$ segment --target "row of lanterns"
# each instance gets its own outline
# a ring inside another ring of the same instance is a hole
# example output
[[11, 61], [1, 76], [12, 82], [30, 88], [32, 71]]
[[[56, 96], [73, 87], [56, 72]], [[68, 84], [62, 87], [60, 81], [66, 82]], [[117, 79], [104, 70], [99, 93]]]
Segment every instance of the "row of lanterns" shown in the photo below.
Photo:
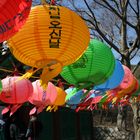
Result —
[[[88, 48], [80, 58], [74, 63], [70, 65], [64, 67], [60, 75], [68, 82], [74, 85], [65, 91], [49, 82], [45, 90], [42, 88], [39, 80], [35, 81], [32, 85], [29, 80], [25, 79], [19, 80], [18, 81], [19, 77], [8, 77], [2, 80], [2, 87], [3, 85], [1, 96], [0, 94], [0, 99], [4, 102], [18, 106], [15, 104], [21, 104], [28, 101], [36, 106], [31, 110], [30, 115], [37, 111], [39, 113], [48, 106], [47, 110], [57, 109], [57, 106], [61, 106], [65, 105], [71, 107], [78, 107], [78, 111], [82, 105], [82, 110], [88, 106], [92, 106], [92, 104], [98, 103], [104, 99], [106, 97], [105, 103], [111, 103], [109, 102], [115, 103], [120, 101], [126, 95], [132, 95], [139, 87], [137, 79], [133, 75], [130, 70], [130, 69], [123, 65], [117, 60], [116, 61], [110, 49], [106, 45], [96, 39], [91, 40]], [[106, 92], [106, 94], [98, 94]], [[104, 52], [101, 56], [101, 52]]]
[[[76, 110], [82, 109], [88, 106], [90, 108], [94, 104], [104, 99], [108, 102], [117, 103], [124, 97], [127, 95], [132, 95], [138, 88], [138, 82], [129, 69], [121, 64], [118, 60], [116, 60], [110, 48], [105, 44], [95, 39], [90, 39], [90, 34], [87, 26], [83, 20], [73, 11], [62, 6], [42, 5], [36, 6], [31, 8], [32, 0], [18, 0], [14, 2], [9, 0], [7, 4], [5, 0], [0, 4], [2, 13], [0, 15], [3, 19], [0, 24], [0, 42], [7, 40], [8, 46], [15, 57], [23, 63], [37, 69], [28, 71], [26, 74], [21, 77], [8, 77], [2, 80], [2, 87], [0, 83], [0, 90], [2, 89], [0, 100], [7, 103], [12, 104], [17, 106], [8, 109], [14, 112], [20, 107], [16, 105], [29, 101], [36, 106], [31, 110], [30, 115], [37, 111], [39, 114], [47, 106], [47, 110], [57, 109], [57, 106], [61, 106], [65, 104], [70, 107], [73, 106], [79, 109]], [[53, 78], [57, 76], [59, 73], [66, 81], [74, 86], [65, 91], [49, 82]], [[36, 71], [42, 69], [42, 74], [40, 75], [40, 79], [32, 83], [25, 78], [30, 78]], [[8, 12], [7, 8], [12, 10], [11, 7], [15, 7], [13, 12]], [[97, 93], [105, 93], [95, 97], [95, 90]]]
[[[49, 82], [46, 91], [41, 86], [39, 80], [33, 82], [32, 87], [30, 82], [26, 79], [18, 80], [18, 77], [8, 77], [2, 80], [3, 89], [1, 94], [0, 99], [4, 102], [12, 104], [20, 104], [28, 101], [37, 106], [31, 111], [31, 115], [35, 111], [41, 112], [47, 105], [50, 110], [52, 105], [54, 109], [58, 108], [55, 106], [62, 106], [65, 104], [70, 107], [74, 105], [76, 106], [80, 105], [86, 107], [90, 105], [94, 104], [100, 101], [106, 96], [106, 100], [109, 104], [109, 102], [116, 102], [120, 101], [123, 96], [128, 95], [132, 95], [139, 87], [137, 79], [133, 75], [130, 70], [130, 69], [123, 65], [117, 60], [116, 61], [110, 49], [106, 45], [101, 42], [97, 40], [93, 39], [90, 44], [88, 48], [85, 52], [81, 58], [74, 63], [70, 65], [64, 67], [60, 75], [69, 83], [74, 85], [74, 87], [71, 87], [65, 91], [58, 87], [56, 88], [53, 84]], [[57, 104], [55, 100], [59, 94], [59, 99], [57, 99]], [[97, 93], [103, 93], [106, 92], [106, 94], [102, 94], [102, 96]], [[101, 52], [105, 52], [101, 55], [100, 54]], [[26, 81], [27, 84], [23, 83]], [[98, 97], [95, 97], [95, 93], [96, 95]], [[23, 93], [23, 96], [20, 94]], [[26, 91], [24, 94], [24, 90]], [[59, 93], [58, 91], [59, 88]]]
[[[65, 90], [65, 91], [61, 88], [54, 85], [53, 83], [49, 82], [46, 90], [44, 90], [39, 81], [40, 80], [37, 80], [31, 83], [28, 79], [26, 79], [18, 80], [19, 76], [7, 77], [5, 78], [1, 81], [2, 85], [2, 91], [0, 95], [0, 100], [5, 103], [10, 104], [9, 108], [4, 109], [3, 113], [6, 113], [5, 109], [6, 110], [11, 111], [11, 115], [24, 103], [28, 101], [29, 102], [35, 106], [30, 112], [30, 116], [31, 115], [35, 113], [40, 113], [44, 109], [47, 107], [46, 111], [57, 110], [58, 106], [64, 106], [72, 108], [78, 110], [86, 109], [88, 108], [92, 110], [94, 106], [92, 105], [97, 105], [95, 104], [99, 103], [105, 106], [111, 103], [114, 104], [123, 103], [123, 102], [127, 103], [129, 102], [129, 98], [137, 91], [138, 95], [134, 96], [139, 96], [140, 89], [138, 81], [132, 74], [130, 70], [125, 66], [123, 66], [124, 74], [122, 81], [121, 80], [119, 84], [116, 88], [112, 89], [110, 87], [111, 83], [103, 87], [103, 84], [94, 87], [90, 90], [86, 89], [80, 89], [82, 90], [77, 89], [75, 93], [70, 96], [68, 95], [70, 94], [74, 91], [76, 87], [72, 86]], [[105, 82], [105, 83], [110, 80], [109, 79]], [[87, 93], [86, 96], [84, 96], [86, 92]]]
[[[12, 108], [17, 109], [24, 103], [28, 101], [29, 102], [34, 105], [35, 105], [35, 109], [34, 107], [30, 112], [30, 114], [32, 114], [36, 112], [39, 113], [47, 106], [48, 106], [48, 110], [52, 110], [52, 109], [56, 110], [58, 106], [63, 106], [65, 103], [66, 92], [60, 88], [55, 86], [55, 85], [50, 82], [49, 82], [46, 90], [43, 89], [40, 84], [39, 80], [37, 80], [31, 83], [28, 79], [26, 79], [18, 80], [19, 76], [15, 76], [11, 77], [10, 76], [5, 78], [1, 81], [2, 83], [2, 90], [0, 96], [0, 100], [5, 103], [12, 105], [12, 107], [8, 109], [11, 111], [13, 111], [12, 109]], [[19, 105], [21, 105], [17, 108], [15, 108]], [[16, 110], [14, 110], [15, 113]], [[12, 113], [10, 114], [13, 114], [13, 112]]]

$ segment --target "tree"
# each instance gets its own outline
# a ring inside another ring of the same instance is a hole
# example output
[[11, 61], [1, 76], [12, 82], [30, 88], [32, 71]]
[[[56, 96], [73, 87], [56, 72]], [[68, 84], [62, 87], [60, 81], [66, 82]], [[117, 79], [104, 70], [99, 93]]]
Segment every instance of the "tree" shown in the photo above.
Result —
[[[123, 64], [127, 66], [131, 69], [132, 64], [132, 60], [136, 58], [137, 58], [138, 61], [140, 57], [139, 55], [140, 51], [140, 1], [138, 0], [81, 0], [64, 0], [66, 1], [61, 3], [64, 5], [70, 8], [76, 12], [86, 21], [88, 26], [90, 30], [91, 36], [99, 38], [109, 45], [118, 59], [120, 59]], [[134, 128], [138, 127], [135, 130], [135, 140], [139, 140], [140, 136], [137, 135], [140, 130], [140, 126], [138, 125], [138, 120], [140, 116], [140, 114], [134, 112], [138, 112], [139, 108], [139, 102], [135, 102], [135, 100], [132, 100], [131, 104], [134, 114], [133, 122], [137, 122], [137, 123], [134, 123]], [[140, 62], [140, 61], [139, 62], [135, 62], [136, 67], [133, 71], [134, 73], [139, 66]], [[121, 113], [117, 115], [121, 116]], [[121, 118], [123, 117], [119, 117], [117, 118]]]

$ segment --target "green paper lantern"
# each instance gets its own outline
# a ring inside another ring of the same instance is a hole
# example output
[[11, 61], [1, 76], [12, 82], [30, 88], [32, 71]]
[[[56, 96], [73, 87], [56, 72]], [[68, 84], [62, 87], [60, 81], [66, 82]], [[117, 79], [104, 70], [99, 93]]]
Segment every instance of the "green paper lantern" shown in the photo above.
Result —
[[[61, 73], [60, 73], [63, 78], [68, 82], [71, 84], [75, 85], [77, 87], [87, 88], [86, 87], [86, 86], [97, 85], [104, 83], [111, 75], [112, 74], [115, 67], [115, 59], [113, 54], [111, 50], [108, 46], [101, 42], [95, 39], [94, 39], [90, 41], [88, 48], [79, 60], [74, 63], [70, 65], [64, 67]], [[85, 84], [85, 87], [84, 86]]]
[[0, 79], [0, 93], [2, 90], [2, 83]]

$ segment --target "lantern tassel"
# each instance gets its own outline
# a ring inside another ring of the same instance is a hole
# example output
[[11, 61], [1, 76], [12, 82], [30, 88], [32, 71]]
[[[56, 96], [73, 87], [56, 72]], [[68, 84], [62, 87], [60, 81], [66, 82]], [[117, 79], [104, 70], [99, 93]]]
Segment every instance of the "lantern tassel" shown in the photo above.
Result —
[[18, 77], [17, 81], [24, 79], [29, 79], [35, 72], [39, 70], [40, 69], [33, 70], [33, 68], [29, 70], [23, 75], [19, 78]]
[[46, 111], [49, 111], [51, 108], [51, 106], [48, 106], [46, 109]]
[[46, 111], [50, 111], [50, 113], [53, 109], [55, 113], [58, 109], [58, 106], [52, 105], [54, 106], [48, 106], [46, 109]]
[[49, 72], [49, 68], [47, 67], [48, 68], [44, 68], [40, 77], [40, 83], [44, 90], [46, 90], [47, 86], [47, 84], [49, 80], [47, 76]]
[[61, 64], [59, 63], [53, 65], [52, 66], [43, 68], [42, 75], [41, 73], [40, 80], [41, 86], [42, 86], [44, 90], [46, 90], [48, 81], [55, 77], [61, 72], [62, 68]]

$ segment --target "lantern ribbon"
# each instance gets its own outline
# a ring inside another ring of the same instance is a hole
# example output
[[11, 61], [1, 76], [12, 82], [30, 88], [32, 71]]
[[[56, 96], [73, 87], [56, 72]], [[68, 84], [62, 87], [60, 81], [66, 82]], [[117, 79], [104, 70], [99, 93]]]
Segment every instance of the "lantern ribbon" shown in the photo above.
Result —
[[17, 79], [17, 81], [20, 80], [24, 79], [29, 78], [37, 71], [40, 69], [33, 70], [33, 68], [29, 70], [25, 73], [25, 74]]
[[57, 76], [62, 70], [62, 65], [59, 63], [55, 63], [57, 64], [52, 65], [49, 67], [43, 68], [42, 75], [41, 73], [40, 80], [41, 85], [43, 88], [44, 90], [45, 88], [46, 90], [48, 81]]
[[12, 116], [17, 110], [18, 109], [23, 105], [21, 104], [13, 104], [15, 105], [10, 105], [4, 108], [1, 113], [3, 115], [9, 112], [10, 110], [10, 116]]
[[54, 5], [56, 4], [56, 1], [55, 0], [51, 0], [51, 3], [49, 4]]
[[62, 64], [60, 62], [56, 62], [54, 63], [52, 62], [48, 64], [46, 65], [48, 66], [40, 66], [40, 68], [39, 68], [35, 70], [33, 70], [33, 68], [28, 71], [22, 76], [19, 78], [17, 79], [20, 80], [24, 79], [29, 78], [37, 71], [41, 69], [41, 67], [43, 68], [42, 74], [41, 74], [40, 78], [40, 82], [43, 89], [46, 90], [47, 86], [47, 84], [50, 80], [58, 75], [62, 70]]

